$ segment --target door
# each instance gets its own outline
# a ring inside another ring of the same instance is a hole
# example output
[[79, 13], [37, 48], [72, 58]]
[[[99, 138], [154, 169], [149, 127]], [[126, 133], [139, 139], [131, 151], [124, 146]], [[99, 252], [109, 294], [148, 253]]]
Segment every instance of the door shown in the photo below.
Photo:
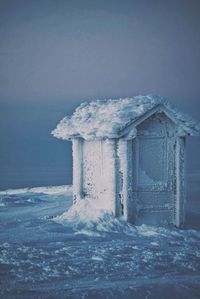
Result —
[[144, 131], [138, 131], [138, 137], [133, 142], [133, 197], [136, 202], [137, 211], [136, 212], [136, 224], [140, 224], [163, 225], [168, 224], [173, 222], [174, 206], [174, 149], [172, 139], [171, 137], [170, 139], [164, 130], [161, 134], [155, 134], [155, 126], [153, 132], [149, 131], [148, 134], [144, 134]]

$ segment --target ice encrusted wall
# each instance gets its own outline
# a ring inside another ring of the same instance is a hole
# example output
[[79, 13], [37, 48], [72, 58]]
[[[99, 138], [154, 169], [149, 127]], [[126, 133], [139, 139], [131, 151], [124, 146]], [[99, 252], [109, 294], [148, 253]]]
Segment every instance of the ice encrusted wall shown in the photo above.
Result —
[[74, 197], [74, 201], [84, 198], [90, 198], [97, 201], [102, 204], [105, 209], [115, 211], [115, 207], [116, 203], [115, 199], [116, 195], [116, 172], [115, 141], [111, 140], [103, 141], [86, 141], [82, 139], [73, 139], [73, 175]]
[[86, 141], [82, 139], [73, 139], [73, 182], [74, 202], [81, 199], [88, 198], [96, 201], [97, 205], [102, 205], [102, 208], [112, 211], [116, 216], [120, 216], [124, 215], [125, 219], [129, 219], [129, 215], [133, 215], [132, 211], [134, 207], [133, 202], [131, 202], [132, 182], [132, 141], [115, 139], [95, 141]]
[[[138, 134], [133, 138], [129, 139], [125, 138], [118, 138], [99, 140], [85, 140], [82, 138], [77, 138], [73, 139], [73, 181], [74, 203], [78, 200], [87, 199], [95, 201], [95, 205], [99, 205], [102, 209], [112, 211], [114, 215], [119, 217], [123, 216], [128, 221], [139, 224], [143, 223], [158, 224], [172, 223], [178, 226], [182, 224], [184, 217], [184, 200], [185, 196], [184, 183], [184, 143], [182, 137], [178, 135], [175, 125], [163, 113], [158, 113], [149, 118], [137, 127], [137, 132], [133, 126], [133, 130]], [[128, 134], [129, 137], [134, 134]]]
[[132, 152], [132, 140], [117, 139], [94, 141], [86, 141], [82, 139], [73, 139], [73, 182], [74, 202], [81, 199], [88, 198], [96, 201], [97, 205], [103, 206], [102, 208], [113, 212], [114, 215], [119, 216], [123, 216], [127, 220], [133, 220], [136, 209], [135, 204], [132, 198], [132, 162], [133, 157]]

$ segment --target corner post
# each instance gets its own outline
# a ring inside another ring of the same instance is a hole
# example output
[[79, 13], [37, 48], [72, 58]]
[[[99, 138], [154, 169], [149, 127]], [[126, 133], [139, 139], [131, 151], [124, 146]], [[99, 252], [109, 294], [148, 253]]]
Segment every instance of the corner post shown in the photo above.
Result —
[[135, 219], [134, 212], [135, 208], [134, 203], [131, 197], [132, 197], [132, 168], [133, 164], [132, 157], [132, 140], [122, 139], [119, 142], [119, 155], [120, 167], [120, 171], [122, 175], [122, 181], [120, 190], [121, 196], [122, 216], [123, 216], [125, 220], [134, 222], [134, 217]]
[[128, 149], [127, 140], [121, 139], [119, 141], [119, 146], [118, 151], [121, 177], [120, 188], [120, 195], [121, 213], [125, 220], [128, 220], [128, 177]]
[[72, 140], [73, 160], [73, 202], [74, 204], [78, 201], [82, 199], [83, 195], [83, 141], [81, 138], [77, 138]]
[[176, 141], [175, 170], [176, 182], [175, 203], [175, 225], [178, 227], [182, 226], [184, 222], [185, 216], [185, 202], [186, 198], [185, 177], [185, 137], [182, 136], [178, 136]]
[[106, 150], [106, 154], [108, 158], [109, 164], [110, 180], [109, 185], [110, 183], [109, 191], [109, 195], [111, 202], [111, 209], [115, 217], [118, 213], [117, 204], [117, 162], [117, 144], [116, 139], [110, 139], [105, 142], [107, 143]]

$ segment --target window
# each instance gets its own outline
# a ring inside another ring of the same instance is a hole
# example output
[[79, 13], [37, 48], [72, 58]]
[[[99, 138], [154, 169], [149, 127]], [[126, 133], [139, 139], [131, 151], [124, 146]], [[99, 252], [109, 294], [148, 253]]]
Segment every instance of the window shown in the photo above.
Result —
[[165, 138], [157, 137], [139, 137], [137, 143], [138, 143], [137, 150], [137, 157], [138, 185], [140, 186], [162, 184], [160, 183], [166, 182], [166, 158], [167, 160], [166, 153], [166, 142]]

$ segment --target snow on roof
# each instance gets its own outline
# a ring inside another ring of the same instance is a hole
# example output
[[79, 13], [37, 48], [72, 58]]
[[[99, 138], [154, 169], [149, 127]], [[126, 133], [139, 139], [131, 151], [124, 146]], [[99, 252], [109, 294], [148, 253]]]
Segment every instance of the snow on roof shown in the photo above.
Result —
[[150, 110], [158, 105], [162, 105], [168, 109], [173, 115], [177, 122], [191, 135], [198, 135], [200, 128], [199, 124], [189, 117], [181, 113], [176, 109], [171, 107], [167, 100], [159, 96], [154, 96], [150, 95], [144, 96], [139, 95], [132, 98], [109, 99], [101, 100], [97, 100], [89, 102], [85, 102], [78, 106], [71, 117], [65, 116], [52, 132], [55, 137], [68, 140], [74, 138], [81, 137], [87, 140], [111, 138], [116, 138], [120, 136], [120, 132], [129, 124], [133, 122]]

